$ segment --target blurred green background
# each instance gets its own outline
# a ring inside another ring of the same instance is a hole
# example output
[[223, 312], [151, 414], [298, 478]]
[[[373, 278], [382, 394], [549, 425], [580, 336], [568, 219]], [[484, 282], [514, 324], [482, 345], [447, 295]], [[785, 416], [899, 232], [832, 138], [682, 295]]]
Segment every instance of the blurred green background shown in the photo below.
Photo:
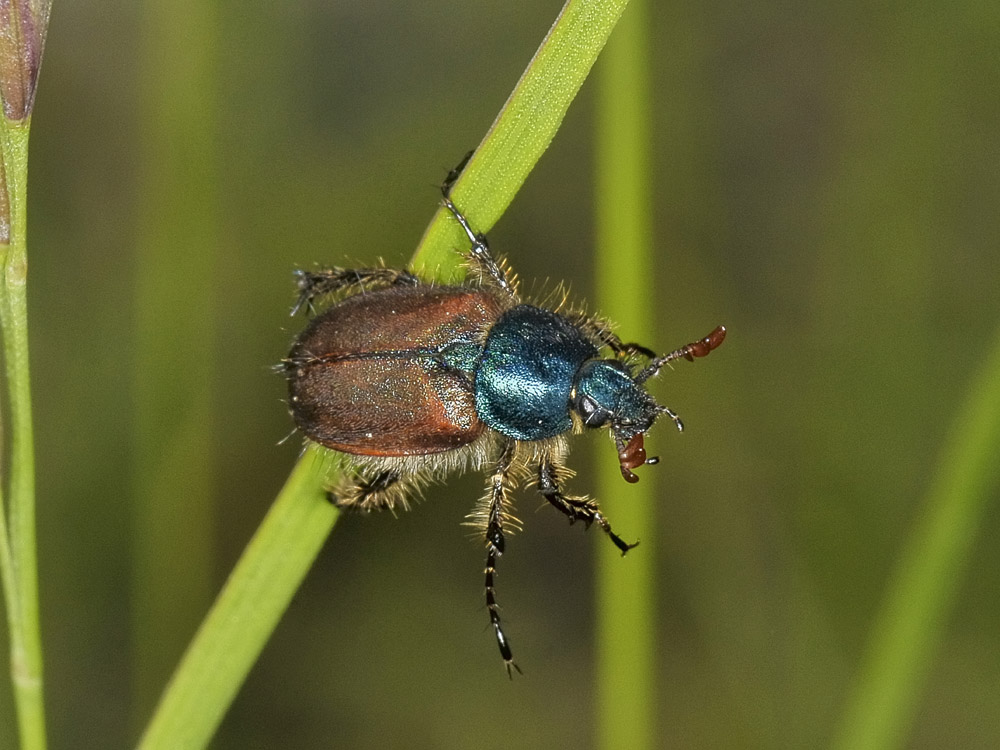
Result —
[[[658, 573], [658, 734], [665, 748], [793, 748], [826, 746], [835, 737], [890, 575], [925, 501], [955, 415], [997, 335], [1000, 177], [1000, 19], [995, 2], [802, 4], [671, 2], [654, 9], [651, 24], [658, 311], [652, 347], [671, 349], [726, 323], [731, 337], [712, 358], [663, 374], [652, 390], [686, 419], [684, 436], [661, 424], [646, 441], [663, 463], [642, 473], [659, 492], [658, 529], [634, 554], [655, 554]], [[559, 0], [511, 4], [473, 0], [406, 3], [299, 0], [273, 4], [56, 0], [31, 135], [30, 310], [38, 459], [40, 575], [51, 747], [108, 748], [132, 746], [185, 644], [294, 463], [299, 447], [283, 403], [284, 383], [272, 370], [304, 322], [290, 319], [293, 267], [314, 264], [405, 263], [437, 204], [436, 184], [486, 130], [561, 6]], [[497, 579], [507, 627], [526, 677], [508, 683], [492, 640], [482, 595], [483, 552], [459, 524], [481, 490], [482, 477], [469, 474], [428, 490], [426, 501], [408, 514], [343, 518], [217, 734], [216, 748], [593, 747], [593, 565], [614, 549], [521, 492], [520, 512], [527, 529], [510, 542]], [[906, 746], [915, 748], [1000, 746], [1000, 550], [998, 505], [988, 503], [966, 568], [948, 584], [956, 594]], [[525, 281], [566, 280], [579, 297], [593, 297], [592, 81], [583, 88], [558, 137], [490, 238]], [[576, 491], [592, 489], [595, 463], [617, 463], [604, 438], [575, 439]], [[14, 747], [10, 685], [0, 680], [0, 747]]]

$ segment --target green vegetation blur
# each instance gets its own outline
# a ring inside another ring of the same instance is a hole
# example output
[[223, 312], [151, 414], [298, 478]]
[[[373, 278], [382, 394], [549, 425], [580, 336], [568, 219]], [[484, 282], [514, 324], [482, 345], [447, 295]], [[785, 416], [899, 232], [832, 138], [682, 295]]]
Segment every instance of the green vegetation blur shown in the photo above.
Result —
[[[686, 421], [683, 436], [663, 422], [646, 439], [661, 465], [640, 470], [659, 496], [656, 534], [631, 554], [656, 554], [658, 735], [664, 748], [797, 748], [829, 746], [841, 731], [881, 603], [928, 498], [960, 409], [997, 336], [1000, 319], [1000, 73], [996, 8], [982, 0], [946, 4], [668, 3], [653, 9], [652, 27], [657, 314], [651, 346], [666, 351], [727, 325], [730, 338], [710, 358], [663, 373], [651, 390]], [[278, 364], [305, 320], [289, 318], [296, 266], [405, 264], [437, 205], [436, 185], [489, 126], [561, 6], [559, 0], [510, 4], [464, 0], [382, 3], [293, 0], [277, 3], [56, 0], [32, 128], [30, 179], [30, 318], [38, 467], [39, 548], [48, 721], [53, 749], [133, 746], [182, 650], [293, 465], [302, 443], [291, 431]], [[517, 495], [525, 531], [510, 539], [498, 573], [498, 595], [524, 677], [508, 682], [489, 630], [482, 588], [483, 550], [460, 524], [482, 489], [482, 476], [467, 475], [433, 487], [409, 514], [343, 518], [221, 727], [213, 748], [593, 748], [593, 570], [597, 556], [615, 554], [598, 531], [570, 528], [529, 489]], [[994, 485], [966, 537], [969, 553], [946, 583], [953, 598], [923, 659], [925, 672], [905, 748], [1000, 747], [1000, 515]], [[540, 294], [564, 279], [579, 298], [593, 297], [593, 82], [574, 103], [560, 133], [489, 240], [522, 277], [522, 289]], [[574, 439], [575, 492], [593, 491], [595, 464], [617, 464], [609, 441], [596, 435]], [[15, 747], [9, 683], [0, 680], [0, 747]]]

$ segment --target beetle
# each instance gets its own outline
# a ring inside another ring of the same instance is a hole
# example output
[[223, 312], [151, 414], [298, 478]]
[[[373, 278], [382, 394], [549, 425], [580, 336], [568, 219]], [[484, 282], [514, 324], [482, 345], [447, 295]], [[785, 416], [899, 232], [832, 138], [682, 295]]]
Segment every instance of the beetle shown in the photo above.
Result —
[[520, 480], [530, 477], [543, 498], [572, 522], [597, 523], [623, 555], [634, 547], [616, 534], [595, 500], [564, 494], [563, 485], [574, 473], [566, 467], [567, 435], [589, 429], [607, 429], [617, 449], [622, 477], [631, 484], [639, 480], [633, 469], [659, 461], [646, 455], [643, 437], [662, 414], [683, 430], [679, 416], [649, 396], [644, 384], [673, 360], [703, 357], [721, 344], [727, 332], [721, 325], [705, 337], [659, 357], [643, 345], [622, 342], [606, 321], [581, 311], [554, 309], [522, 301], [514, 274], [491, 253], [484, 233], [477, 233], [449, 197], [454, 171], [442, 187], [443, 203], [470, 241], [464, 258], [469, 272], [463, 284], [441, 285], [423, 280], [407, 270], [384, 268], [296, 270], [298, 298], [291, 312], [313, 311], [316, 300], [333, 297], [333, 303], [310, 320], [284, 361], [292, 419], [307, 439], [347, 456], [347, 472], [328, 494], [340, 508], [364, 511], [407, 507], [409, 497], [430, 480], [461, 469], [487, 470], [486, 490], [466, 519], [486, 543], [485, 593], [490, 622], [508, 675], [517, 667], [502, 625], [494, 587], [495, 570], [508, 533], [521, 528], [511, 509], [511, 493]]

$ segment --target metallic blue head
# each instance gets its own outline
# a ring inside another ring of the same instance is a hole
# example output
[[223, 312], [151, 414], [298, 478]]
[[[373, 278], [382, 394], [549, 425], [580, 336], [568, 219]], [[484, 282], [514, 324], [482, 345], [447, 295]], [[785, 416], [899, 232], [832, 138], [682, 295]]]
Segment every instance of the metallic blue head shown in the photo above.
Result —
[[583, 364], [576, 374], [574, 382], [572, 406], [582, 419], [584, 426], [594, 428], [609, 427], [618, 441], [629, 441], [636, 435], [648, 431], [656, 418], [663, 410], [658, 406], [624, 364], [614, 359], [591, 359]]
[[658, 365], [649, 367], [635, 375], [620, 361], [611, 359], [590, 359], [581, 366], [575, 377], [571, 405], [581, 418], [584, 426], [593, 428], [610, 427], [617, 448], [622, 477], [632, 484], [640, 479], [631, 470], [645, 464], [655, 464], [660, 459], [647, 456], [643, 443], [644, 435], [650, 428], [659, 414], [666, 413], [672, 418], [679, 429], [683, 429], [680, 421], [670, 409], [658, 405], [643, 387], [643, 383], [658, 371]]

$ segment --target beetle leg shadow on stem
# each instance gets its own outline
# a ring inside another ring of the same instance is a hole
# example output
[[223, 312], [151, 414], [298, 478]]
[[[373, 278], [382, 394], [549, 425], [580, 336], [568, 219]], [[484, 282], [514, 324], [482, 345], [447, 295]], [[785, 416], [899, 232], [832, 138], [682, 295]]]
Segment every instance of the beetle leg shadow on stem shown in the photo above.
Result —
[[624, 556], [629, 550], [637, 546], [638, 542], [631, 544], [625, 542], [613, 532], [610, 523], [601, 511], [596, 501], [563, 495], [559, 486], [560, 477], [569, 474], [568, 470], [556, 463], [550, 455], [542, 458], [538, 466], [537, 488], [546, 500], [558, 510], [568, 517], [571, 524], [581, 519], [587, 526], [596, 521]]
[[475, 152], [475, 148], [467, 152], [459, 163], [447, 173], [445, 179], [440, 188], [444, 196], [448, 197], [452, 187], [461, 175], [471, 158]]
[[486, 601], [490, 619], [508, 677], [512, 676], [512, 668], [521, 674], [521, 669], [514, 663], [510, 643], [502, 629], [500, 616], [495, 594], [494, 577], [497, 560], [503, 554], [505, 543], [503, 527], [509, 516], [507, 509], [508, 495], [510, 491], [510, 476], [516, 451], [516, 442], [507, 441], [488, 484], [485, 537], [487, 548], [487, 558], [485, 570], [485, 583]]

